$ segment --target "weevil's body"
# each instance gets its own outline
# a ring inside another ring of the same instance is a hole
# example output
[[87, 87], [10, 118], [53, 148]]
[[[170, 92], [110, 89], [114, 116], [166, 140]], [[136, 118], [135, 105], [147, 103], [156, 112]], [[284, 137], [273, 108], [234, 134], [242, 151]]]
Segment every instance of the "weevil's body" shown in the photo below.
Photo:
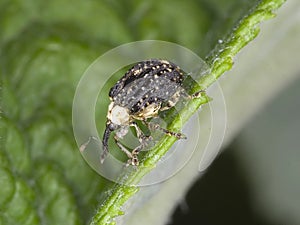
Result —
[[[111, 89], [109, 95], [114, 105], [118, 105], [128, 109], [130, 113], [134, 118], [143, 120], [148, 117], [153, 117], [153, 115], [144, 115], [144, 112], [153, 105], [157, 106], [157, 111], [152, 112], [155, 114], [163, 106], [170, 104], [174, 105], [178, 100], [177, 97], [182, 90], [181, 86], [183, 79], [183, 71], [181, 71], [179, 67], [164, 60], [150, 60], [148, 61], [140, 62], [129, 70]], [[176, 102], [171, 102], [172, 100]]]
[[[162, 128], [157, 124], [152, 124], [147, 122], [147, 119], [157, 116], [158, 112], [169, 109], [175, 105], [181, 96], [190, 97], [184, 90], [182, 86], [184, 78], [184, 72], [177, 66], [170, 62], [163, 60], [154, 59], [152, 60], [143, 61], [138, 63], [129, 70], [126, 73], [110, 90], [109, 95], [111, 102], [109, 106], [107, 117], [106, 129], [103, 136], [103, 144], [104, 152], [101, 159], [102, 163], [108, 151], [108, 141], [110, 133], [116, 130], [115, 140], [120, 149], [126, 153], [129, 158], [129, 164], [138, 165], [138, 160], [137, 156], [146, 144], [147, 140], [151, 139], [151, 136], [145, 136], [135, 122], [135, 120], [140, 120], [151, 129], [158, 129], [169, 135], [175, 136], [178, 138], [186, 138], [180, 133], [176, 133]], [[135, 127], [140, 143], [140, 145], [131, 152], [126, 149], [118, 140], [127, 134], [129, 126]]]

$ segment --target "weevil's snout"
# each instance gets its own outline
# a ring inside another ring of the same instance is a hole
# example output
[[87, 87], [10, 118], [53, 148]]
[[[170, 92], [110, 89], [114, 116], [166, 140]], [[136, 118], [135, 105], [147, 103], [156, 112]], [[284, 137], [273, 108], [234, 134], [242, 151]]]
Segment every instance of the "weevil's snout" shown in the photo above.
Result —
[[108, 142], [111, 132], [117, 129], [119, 127], [115, 125], [108, 120], [106, 124], [106, 128], [104, 132], [102, 143], [103, 145], [103, 152], [101, 156], [101, 159], [100, 160], [102, 164], [108, 153]]

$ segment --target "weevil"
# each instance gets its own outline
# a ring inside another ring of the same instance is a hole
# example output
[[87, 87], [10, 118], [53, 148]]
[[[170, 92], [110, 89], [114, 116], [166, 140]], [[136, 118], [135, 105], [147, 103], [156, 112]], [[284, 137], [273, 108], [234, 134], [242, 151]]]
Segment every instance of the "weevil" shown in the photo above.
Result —
[[[171, 131], [163, 128], [160, 125], [147, 121], [151, 118], [157, 117], [159, 112], [170, 109], [175, 106], [181, 97], [190, 99], [200, 97], [203, 90], [189, 95], [183, 87], [183, 83], [186, 73], [180, 67], [169, 61], [158, 59], [150, 59], [138, 63], [128, 70], [125, 74], [109, 91], [109, 97], [111, 101], [108, 107], [106, 127], [104, 132], [102, 141], [103, 147], [103, 152], [101, 156], [101, 162], [102, 164], [109, 151], [108, 146], [108, 141], [111, 133], [115, 131], [114, 139], [117, 146], [129, 157], [127, 165], [139, 166], [138, 154], [148, 143], [152, 139], [151, 135], [146, 136], [136, 122], [138, 120], [151, 130], [159, 130], [167, 135], [174, 136], [179, 139], [187, 138], [181, 133]], [[120, 141], [128, 132], [129, 127], [134, 127], [139, 141], [139, 145], [131, 151], [126, 148]]]

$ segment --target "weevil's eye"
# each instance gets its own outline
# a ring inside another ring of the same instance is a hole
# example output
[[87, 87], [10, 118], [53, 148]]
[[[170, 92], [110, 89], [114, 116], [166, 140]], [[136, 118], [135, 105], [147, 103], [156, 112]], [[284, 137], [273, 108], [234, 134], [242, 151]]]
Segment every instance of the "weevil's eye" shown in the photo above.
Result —
[[117, 105], [116, 106], [115, 105], [111, 111], [111, 117], [110, 119], [112, 123], [119, 125], [127, 125], [129, 122], [129, 114], [128, 109], [125, 108]]
[[108, 129], [111, 131], [113, 131], [119, 128], [119, 125], [115, 125], [114, 123], [109, 123], [108, 125]]

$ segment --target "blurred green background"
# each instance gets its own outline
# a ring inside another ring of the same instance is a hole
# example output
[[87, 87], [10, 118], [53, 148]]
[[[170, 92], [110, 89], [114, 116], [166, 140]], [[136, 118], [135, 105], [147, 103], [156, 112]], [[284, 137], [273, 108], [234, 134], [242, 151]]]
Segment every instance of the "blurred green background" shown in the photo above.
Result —
[[[257, 1], [251, 0], [203, 0], [129, 1], [103, 0], [69, 1], [65, 0], [43, 1], [0, 0], [0, 69], [2, 90], [1, 97], [2, 116], [1, 122], [0, 181], [0, 224], [10, 225], [21, 224], [87, 224], [111, 184], [91, 170], [81, 157], [73, 138], [71, 116], [73, 95], [78, 81], [85, 70], [96, 58], [107, 50], [127, 42], [146, 39], [156, 39], [174, 42], [189, 48], [204, 58], [211, 52], [218, 41], [228, 34], [232, 28]], [[173, 217], [174, 224], [190, 223], [196, 224], [276, 224], [293, 225], [300, 224], [299, 161], [299, 119], [297, 111], [299, 107], [299, 89], [300, 81], [298, 80], [263, 110], [242, 132], [228, 149], [217, 159], [208, 172], [192, 189], [187, 197], [188, 211], [185, 213], [178, 209]], [[203, 201], [207, 202], [205, 208], [197, 203]]]
[[[300, 224], [300, 156], [300, 123], [299, 110], [300, 104], [299, 100], [300, 92], [300, 70], [296, 81], [271, 99], [264, 107], [242, 130], [234, 140], [217, 158], [201, 179], [197, 181], [187, 195], [186, 200], [177, 208], [171, 224], [196, 224], [192, 221], [198, 221], [197, 224], [211, 224], [216, 225], [232, 224], [255, 225], [274, 225], [278, 224], [291, 225]], [[204, 204], [204, 208], [199, 206]]]

